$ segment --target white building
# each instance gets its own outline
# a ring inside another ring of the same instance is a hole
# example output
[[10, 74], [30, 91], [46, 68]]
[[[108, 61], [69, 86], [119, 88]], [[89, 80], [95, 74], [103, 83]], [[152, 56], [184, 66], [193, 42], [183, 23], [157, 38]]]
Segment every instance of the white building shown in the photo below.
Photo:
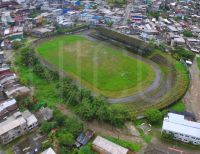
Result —
[[10, 142], [16, 138], [22, 135], [26, 132], [27, 132], [36, 127], [37, 127], [38, 123], [38, 122], [35, 116], [27, 110], [21, 113], [22, 112], [17, 112], [13, 114], [13, 115], [9, 117], [4, 121], [0, 123], [0, 137], [1, 143], [6, 144]]
[[56, 154], [54, 150], [50, 147], [51, 148], [49, 148], [41, 153], [42, 154]]
[[184, 118], [184, 116], [182, 115], [172, 113], [168, 113], [167, 117], [164, 118], [162, 129], [162, 132], [170, 133], [174, 134], [174, 138], [175, 140], [179, 140], [183, 142], [190, 143], [188, 142], [198, 145], [200, 145], [200, 123], [192, 121], [190, 121]]
[[100, 136], [97, 136], [95, 140], [93, 141], [92, 146], [93, 150], [94, 150], [99, 153], [104, 154], [128, 154], [129, 152], [130, 151], [126, 148], [122, 147], [121, 146], [114, 143]]

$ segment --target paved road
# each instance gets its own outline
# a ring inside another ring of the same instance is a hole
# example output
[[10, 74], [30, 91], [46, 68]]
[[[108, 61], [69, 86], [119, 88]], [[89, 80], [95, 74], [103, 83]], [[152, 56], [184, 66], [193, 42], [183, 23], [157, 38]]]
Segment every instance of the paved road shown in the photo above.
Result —
[[196, 58], [195, 59], [192, 65], [189, 70], [190, 71], [191, 79], [191, 85], [189, 89], [184, 98], [184, 100], [186, 103], [187, 110], [194, 113], [196, 117], [197, 120], [200, 121], [200, 72], [198, 68]]

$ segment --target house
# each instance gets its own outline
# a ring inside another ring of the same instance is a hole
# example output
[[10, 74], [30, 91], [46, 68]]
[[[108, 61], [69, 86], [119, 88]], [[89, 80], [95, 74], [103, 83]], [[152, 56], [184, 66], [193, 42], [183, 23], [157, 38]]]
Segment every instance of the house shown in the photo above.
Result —
[[100, 136], [97, 136], [95, 140], [93, 141], [92, 146], [93, 150], [101, 154], [130, 154], [133, 152], [131, 152], [126, 148], [120, 146]]
[[181, 115], [173, 113], [168, 113], [167, 117], [164, 118], [162, 129], [162, 132], [164, 132], [168, 134], [172, 133], [174, 135], [174, 139], [177, 140], [188, 143], [191, 143], [196, 145], [200, 145], [200, 123], [192, 121], [185, 119], [184, 115]]
[[41, 153], [42, 154], [56, 154], [52, 148], [51, 147]]
[[7, 97], [10, 98], [17, 96], [22, 96], [27, 95], [30, 91], [30, 89], [28, 87], [18, 84], [14, 85], [12, 87], [4, 89], [4, 92]]
[[7, 82], [11, 80], [16, 80], [17, 78], [16, 74], [14, 73], [9, 73], [11, 74], [7, 74], [0, 77], [0, 83], [1, 85], [6, 83]]
[[52, 32], [54, 31], [52, 30], [51, 29], [42, 27], [43, 28], [37, 28], [33, 29], [31, 33], [32, 33], [33, 36], [40, 37], [46, 37], [44, 36], [48, 35]]
[[18, 108], [17, 103], [15, 99], [10, 99], [8, 100], [7, 100], [0, 102], [0, 118], [5, 118], [5, 116], [12, 112], [17, 110]]
[[10, 142], [20, 136], [34, 128], [37, 127], [38, 123], [36, 117], [31, 113], [27, 110], [23, 112], [17, 112], [13, 114], [13, 115], [9, 117], [4, 121], [0, 123], [0, 140], [2, 144], [6, 144]]
[[185, 38], [179, 37], [172, 39], [171, 42], [171, 46], [182, 46], [186, 45], [186, 43], [184, 39]]
[[77, 137], [76, 142], [75, 144], [77, 148], [81, 148], [80, 147], [85, 145], [90, 141], [88, 140], [92, 139], [92, 136], [93, 138], [95, 132], [91, 130], [88, 130], [84, 133], [82, 133]]
[[46, 121], [51, 120], [53, 117], [53, 110], [47, 107], [42, 107], [36, 114], [37, 118], [38, 118], [40, 123]]

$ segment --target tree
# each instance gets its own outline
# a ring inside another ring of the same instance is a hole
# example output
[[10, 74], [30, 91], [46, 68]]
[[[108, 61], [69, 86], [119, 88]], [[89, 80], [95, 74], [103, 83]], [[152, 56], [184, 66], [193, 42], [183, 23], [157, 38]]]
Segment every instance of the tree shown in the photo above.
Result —
[[62, 145], [69, 145], [69, 146], [73, 145], [74, 141], [74, 138], [72, 134], [68, 132], [64, 131], [60, 131], [57, 138], [58, 138], [59, 143]]
[[193, 37], [194, 36], [192, 32], [188, 30], [184, 30], [183, 33], [184, 36], [187, 37]]
[[130, 119], [130, 113], [127, 111], [123, 109], [114, 107], [110, 107], [109, 110], [109, 119], [111, 124], [116, 127], [122, 127], [126, 121]]
[[196, 55], [192, 52], [186, 49], [181, 47], [177, 47], [176, 49], [172, 51], [173, 56], [177, 59], [178, 59], [189, 60], [187, 59], [193, 60], [195, 56]]
[[58, 126], [63, 126], [66, 118], [66, 116], [65, 116], [58, 110], [54, 110], [53, 115], [54, 119], [56, 122]]
[[166, 139], [173, 139], [174, 138], [174, 134], [170, 132], [168, 133], [165, 131], [162, 132], [162, 137]]
[[34, 98], [29, 96], [23, 97], [18, 96], [17, 98], [16, 96], [16, 99], [20, 107], [25, 108], [32, 109], [35, 104], [34, 100], [32, 99]]
[[109, 112], [108, 105], [106, 104], [102, 104], [104, 105], [101, 105], [95, 113], [96, 113], [96, 118], [101, 121], [109, 122]]
[[80, 120], [75, 117], [69, 117], [65, 120], [64, 124], [64, 128], [69, 132], [75, 136], [79, 136], [77, 135], [82, 131], [83, 127], [83, 125], [80, 121]]
[[163, 117], [162, 112], [161, 113], [158, 109], [152, 108], [145, 111], [145, 116], [148, 120], [149, 122], [153, 124], [161, 122], [162, 118]]
[[23, 45], [21, 41], [13, 41], [12, 44], [12, 48], [15, 50], [17, 50], [23, 46], [21, 45]]
[[42, 132], [43, 133], [48, 133], [54, 128], [55, 124], [56, 123], [50, 122], [43, 122], [40, 128], [40, 129]]
[[95, 118], [95, 111], [92, 107], [89, 100], [87, 99], [83, 99], [83, 100], [78, 106], [76, 110], [76, 112], [83, 120], [87, 120], [87, 121], [91, 120]]
[[52, 145], [49, 141], [49, 140], [42, 142], [42, 149], [45, 150], [52, 146]]

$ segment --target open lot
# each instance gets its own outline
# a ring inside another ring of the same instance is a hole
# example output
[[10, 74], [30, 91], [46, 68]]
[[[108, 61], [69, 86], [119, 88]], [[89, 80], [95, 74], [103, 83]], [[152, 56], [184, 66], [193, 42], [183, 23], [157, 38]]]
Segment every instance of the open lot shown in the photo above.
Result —
[[151, 65], [149, 65], [142, 61], [138, 59], [128, 55], [128, 53], [108, 44], [104, 42], [90, 40], [82, 36], [76, 35], [71, 35], [69, 36], [63, 36], [57, 37], [41, 43], [37, 46], [37, 50], [40, 56], [58, 68], [63, 70], [71, 77], [86, 87], [98, 94], [102, 94], [105, 96], [112, 98], [123, 97], [128, 96], [140, 91], [144, 90], [152, 84], [155, 78], [155, 73]]

